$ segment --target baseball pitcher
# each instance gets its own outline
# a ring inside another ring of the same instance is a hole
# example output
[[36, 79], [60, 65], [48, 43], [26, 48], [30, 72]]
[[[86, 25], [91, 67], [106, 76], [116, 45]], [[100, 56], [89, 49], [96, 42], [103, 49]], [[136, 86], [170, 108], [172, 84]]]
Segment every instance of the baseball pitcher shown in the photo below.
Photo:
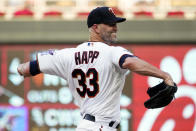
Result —
[[[81, 115], [83, 119], [78, 124], [76, 131], [116, 131], [119, 126], [121, 118], [120, 117], [120, 99], [124, 85], [127, 72], [131, 71], [142, 75], [151, 76], [163, 79], [165, 85], [173, 87], [174, 83], [171, 77], [168, 73], [162, 71], [137, 57], [129, 51], [119, 46], [112, 46], [111, 44], [117, 42], [117, 23], [124, 22], [125, 18], [116, 17], [111, 8], [107, 7], [98, 7], [90, 12], [87, 21], [87, 25], [89, 29], [89, 41], [83, 43], [74, 48], [68, 48], [60, 50], [50, 50], [46, 53], [38, 53], [36, 61], [29, 61], [18, 66], [18, 72], [24, 76], [33, 76], [40, 73], [44, 73], [59, 76], [67, 80], [71, 91], [80, 109]], [[164, 94], [173, 94], [166, 92], [160, 93], [159, 89], [154, 93], [157, 96], [151, 100], [150, 104], [154, 103], [161, 93], [164, 97]], [[147, 108], [150, 108], [149, 102], [147, 102]], [[153, 105], [153, 109], [157, 107]], [[157, 108], [161, 107], [160, 104]]]

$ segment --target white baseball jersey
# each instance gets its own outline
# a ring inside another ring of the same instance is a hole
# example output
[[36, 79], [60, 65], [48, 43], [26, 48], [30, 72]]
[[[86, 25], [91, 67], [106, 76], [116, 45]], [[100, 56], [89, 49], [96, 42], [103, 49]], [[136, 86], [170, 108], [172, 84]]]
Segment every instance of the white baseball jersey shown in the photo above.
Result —
[[132, 55], [132, 53], [121, 47], [117, 46], [110, 46], [104, 43], [100, 42], [86, 42], [81, 44], [75, 48], [70, 48], [54, 51], [49, 51], [49, 53], [39, 53], [38, 56], [39, 67], [41, 72], [62, 77], [68, 81], [69, 87], [81, 110], [82, 115], [86, 113], [96, 116], [96, 118], [111, 119], [115, 120], [120, 121], [120, 98], [124, 84], [126, 75], [127, 69], [123, 69], [119, 66], [121, 57], [125, 54]]

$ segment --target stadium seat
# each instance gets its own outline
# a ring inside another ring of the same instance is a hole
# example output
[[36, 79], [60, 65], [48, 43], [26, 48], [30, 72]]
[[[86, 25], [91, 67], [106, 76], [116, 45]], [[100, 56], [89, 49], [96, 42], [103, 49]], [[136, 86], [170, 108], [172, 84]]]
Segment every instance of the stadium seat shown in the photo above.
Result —
[[21, 9], [23, 10], [19, 10], [15, 12], [14, 13], [14, 17], [27, 16], [33, 16], [34, 14], [31, 10], [27, 9]]
[[171, 11], [167, 13], [167, 17], [170, 18], [183, 18], [184, 16], [184, 12], [182, 11]]
[[58, 17], [62, 15], [62, 12], [58, 11], [48, 11], [44, 13], [45, 18], [46, 17], [48, 16], [51, 17], [49, 16], [54, 17]]
[[2, 17], [6, 14], [4, 12], [0, 12], [0, 17]]
[[[89, 14], [89, 12], [78, 12], [77, 14], [77, 18], [87, 18]], [[115, 8], [112, 8], [115, 14], [115, 15], [119, 16], [123, 16], [123, 12], [117, 8], [113, 7]]]
[[89, 14], [89, 12], [78, 12], [77, 15], [76, 19], [77, 18], [87, 18]]
[[144, 11], [138, 11], [133, 13], [134, 15], [134, 17], [139, 18], [153, 18], [153, 13], [152, 12]]

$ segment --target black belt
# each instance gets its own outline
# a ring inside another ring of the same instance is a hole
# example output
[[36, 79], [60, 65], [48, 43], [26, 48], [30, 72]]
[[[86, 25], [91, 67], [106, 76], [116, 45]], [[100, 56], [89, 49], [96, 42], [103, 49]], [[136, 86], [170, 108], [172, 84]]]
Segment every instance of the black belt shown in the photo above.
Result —
[[[95, 122], [95, 116], [93, 116], [89, 114], [85, 114], [84, 118], [82, 118], [90, 121]], [[110, 127], [113, 127], [113, 125], [115, 122], [116, 121], [111, 121], [109, 124]], [[119, 123], [115, 128], [117, 128], [118, 129], [120, 125]]]

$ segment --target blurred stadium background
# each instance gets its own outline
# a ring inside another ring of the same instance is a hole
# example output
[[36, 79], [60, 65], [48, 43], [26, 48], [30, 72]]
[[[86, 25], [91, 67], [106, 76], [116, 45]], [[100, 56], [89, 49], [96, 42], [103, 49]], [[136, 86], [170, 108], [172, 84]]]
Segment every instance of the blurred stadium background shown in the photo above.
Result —
[[125, 23], [119, 24], [118, 41], [117, 45], [120, 45], [134, 52], [137, 56], [170, 73], [179, 87], [179, 89], [174, 102], [168, 106], [164, 108], [153, 110], [148, 110], [144, 108], [143, 103], [148, 97], [146, 93], [147, 87], [154, 85], [161, 81], [150, 77], [142, 77], [138, 75], [130, 73], [127, 78], [121, 101], [121, 111], [122, 119], [119, 131], [196, 131], [196, 0], [0, 0], [0, 131], [73, 131], [80, 119], [80, 114], [78, 109], [68, 88], [67, 82], [58, 77], [41, 74], [35, 77], [24, 79], [17, 74], [16, 67], [21, 63], [31, 59], [35, 59], [36, 52], [47, 50], [53, 48], [57, 49], [73, 47], [82, 42], [88, 40], [88, 29], [86, 25], [86, 19], [90, 10], [98, 6], [108, 6], [112, 7], [116, 15], [128, 18]]

